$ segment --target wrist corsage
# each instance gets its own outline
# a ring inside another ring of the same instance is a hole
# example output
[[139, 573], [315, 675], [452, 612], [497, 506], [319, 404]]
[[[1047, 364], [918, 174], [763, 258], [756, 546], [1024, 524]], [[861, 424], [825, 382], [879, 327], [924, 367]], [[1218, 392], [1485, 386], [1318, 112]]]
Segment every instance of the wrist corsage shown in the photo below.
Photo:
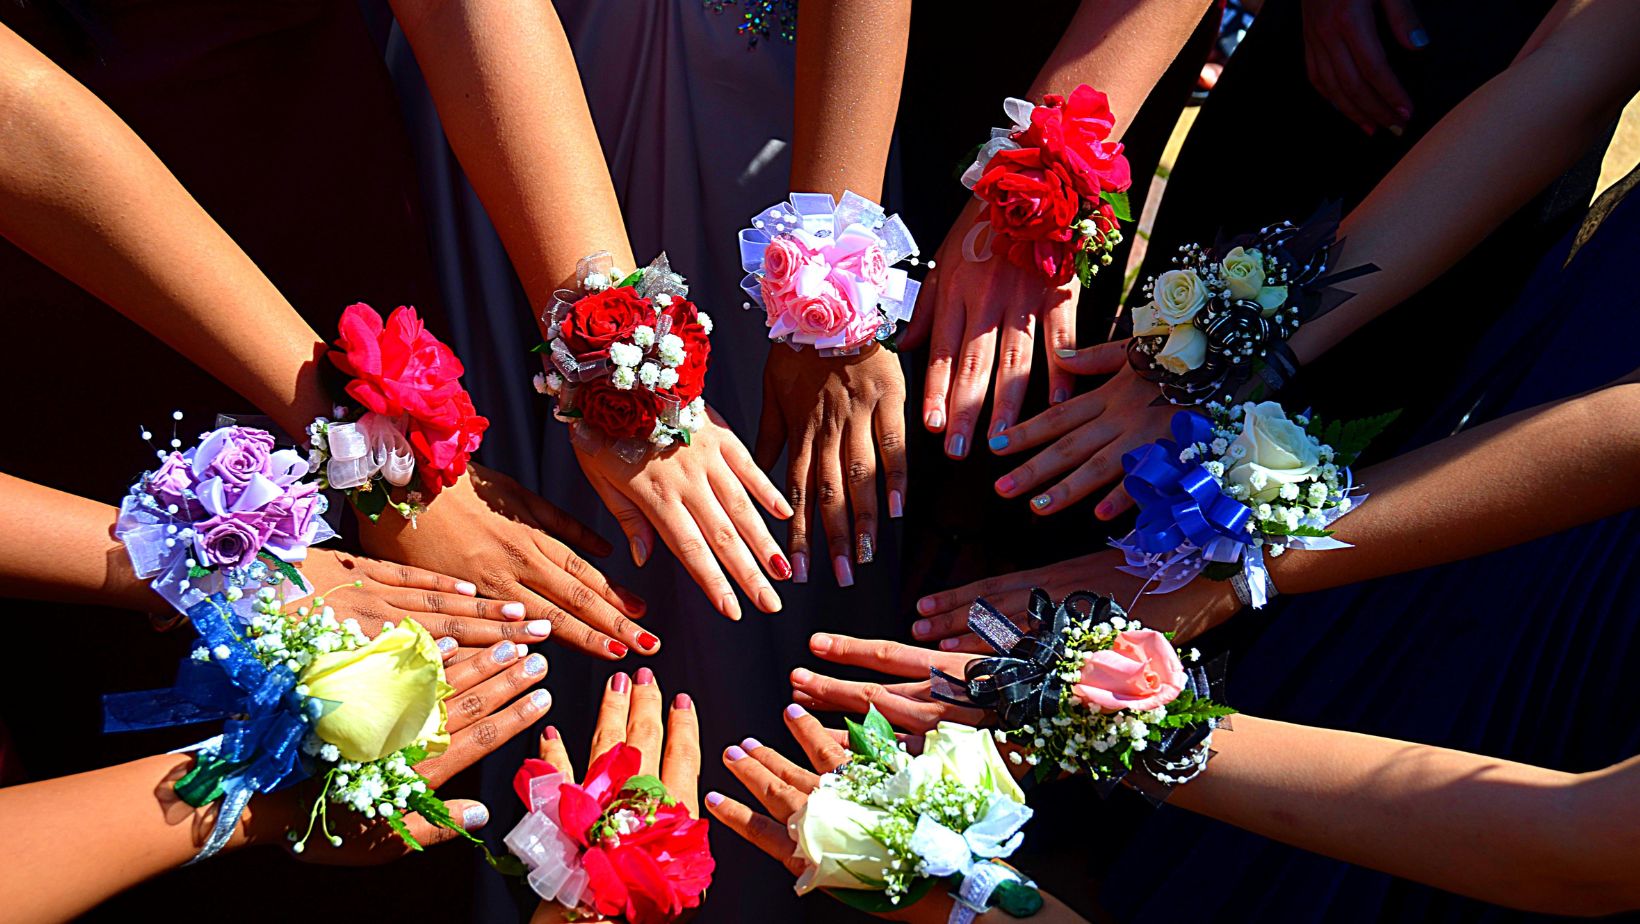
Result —
[[794, 887], [799, 895], [821, 887], [849, 905], [877, 914], [919, 902], [938, 882], [947, 885], [956, 901], [949, 920], [965, 924], [994, 906], [1017, 918], [1034, 914], [1043, 904], [1036, 887], [1004, 862], [1023, 842], [1022, 826], [1032, 814], [988, 732], [944, 721], [926, 735], [921, 755], [907, 755], [886, 719], [873, 708], [862, 723], [848, 722], [851, 758], [834, 772], [824, 774], [804, 805], [787, 823], [805, 869]]
[[321, 781], [304, 830], [288, 832], [295, 851], [302, 852], [316, 830], [334, 847], [343, 841], [329, 828], [328, 807], [346, 808], [383, 821], [418, 850], [401, 816], [410, 811], [479, 843], [454, 820], [413, 765], [447, 747], [445, 696], [450, 694], [439, 649], [427, 631], [411, 619], [395, 627], [389, 622], [374, 640], [366, 638], [355, 620], [338, 621], [322, 596], [290, 615], [270, 589], [257, 593], [257, 613], [246, 626], [233, 616], [221, 594], [202, 600], [186, 612], [200, 638], [190, 658], [183, 661], [174, 688], [105, 696], [105, 731], [134, 731], [222, 720], [223, 733], [197, 747], [195, 767], [174, 784], [177, 796], [192, 807], [218, 803], [216, 823], [195, 861], [209, 857], [226, 845], [244, 808], [253, 796], [277, 792], [310, 778]]
[[1323, 550], [1350, 547], [1332, 536], [1328, 526], [1366, 500], [1352, 480], [1349, 466], [1399, 412], [1347, 423], [1299, 415], [1290, 418], [1277, 402], [1248, 403], [1228, 408], [1209, 402], [1206, 415], [1180, 410], [1172, 419], [1173, 439], [1152, 443], [1123, 456], [1124, 486], [1140, 510], [1135, 530], [1112, 544], [1125, 553], [1128, 562], [1118, 569], [1156, 583], [1149, 593], [1170, 593], [1200, 575], [1231, 581], [1243, 602], [1261, 608], [1275, 593], [1263, 556], [1278, 557], [1288, 549]]
[[1055, 285], [1066, 284], [1076, 275], [1086, 286], [1099, 269], [1111, 262], [1110, 252], [1122, 239], [1116, 223], [1131, 220], [1126, 192], [1131, 185], [1131, 172], [1120, 143], [1108, 141], [1115, 120], [1104, 94], [1082, 84], [1068, 98], [1049, 94], [1040, 106], [1014, 97], [1006, 100], [1003, 108], [1013, 122], [1012, 128], [997, 128], [960, 179], [987, 207], [963, 241], [964, 259], [982, 263], [998, 252], [1016, 266], [1041, 272]]
[[1140, 377], [1158, 384], [1167, 403], [1195, 406], [1212, 400], [1227, 404], [1244, 396], [1244, 386], [1260, 381], [1274, 394], [1297, 372], [1297, 360], [1286, 342], [1298, 328], [1347, 300], [1352, 294], [1333, 286], [1377, 269], [1372, 263], [1328, 275], [1329, 262], [1338, 257], [1339, 206], [1335, 203], [1325, 206], [1301, 226], [1283, 222], [1211, 247], [1187, 243], [1172, 260], [1178, 267], [1146, 281], [1144, 292], [1147, 302], [1132, 309], [1133, 336], [1128, 345], [1128, 363]]
[[180, 440], [172, 438], [172, 451], [155, 450], [162, 463], [158, 469], [144, 473], [123, 499], [114, 534], [125, 546], [136, 574], [182, 613], [218, 592], [246, 617], [250, 615], [248, 596], [263, 588], [274, 588], [282, 600], [310, 592], [295, 564], [305, 560], [308, 546], [331, 539], [337, 534], [322, 517], [328, 505], [315, 480], [306, 480], [309, 464], [295, 449], [276, 450], [274, 435], [259, 429], [229, 425], [204, 434], [196, 446], [179, 452]]
[[528, 758], [514, 777], [514, 787], [529, 813], [504, 839], [508, 848], [528, 868], [527, 883], [543, 899], [589, 916], [620, 916], [629, 924], [661, 924], [679, 919], [687, 909], [698, 907], [716, 868], [708, 843], [708, 821], [692, 817], [686, 807], [669, 796], [659, 777], [639, 774], [642, 752], [620, 742], [593, 762], [582, 785], [574, 784], [548, 762]]
[[798, 349], [808, 345], [824, 356], [851, 355], [875, 341], [890, 341], [901, 323], [910, 321], [919, 284], [894, 265], [905, 259], [916, 266], [917, 246], [899, 215], [887, 216], [879, 205], [849, 191], [838, 204], [828, 193], [792, 193], [789, 200], [764, 210], [738, 235], [742, 266], [748, 274], [741, 285], [753, 303], [764, 308], [770, 339]]
[[[468, 392], [459, 384], [465, 368], [451, 349], [427, 330], [414, 308], [400, 306], [384, 322], [378, 312], [363, 303], [347, 307], [339, 323], [339, 338], [327, 356], [349, 379], [344, 391], [359, 407], [337, 406], [334, 419], [319, 418], [309, 428], [312, 463], [323, 475], [325, 486], [344, 491], [360, 512], [374, 521], [390, 506], [413, 523], [443, 488], [453, 485], [466, 471], [470, 455], [478, 449], [489, 421], [477, 414]], [[401, 499], [391, 497], [395, 489], [405, 489]]]
[[1019, 744], [1028, 753], [1011, 752], [1010, 761], [1032, 765], [1039, 782], [1060, 773], [1088, 773], [1103, 795], [1124, 783], [1156, 803], [1164, 801], [1173, 786], [1193, 778], [1207, 766], [1212, 732], [1234, 710], [1213, 701], [1222, 686], [1222, 659], [1200, 667], [1198, 651], [1188, 651], [1189, 668], [1173, 646], [1170, 634], [1144, 628], [1110, 598], [1084, 591], [1072, 593], [1056, 606], [1043, 589], [1033, 589], [1024, 633], [982, 598], [972, 605], [967, 625], [998, 654], [969, 662], [964, 679], [932, 669], [932, 696], [944, 702], [994, 711], [1002, 725], [996, 737]]
[[611, 254], [602, 252], [584, 258], [576, 265], [580, 293], [559, 289], [542, 317], [549, 339], [534, 350], [547, 355], [548, 370], [535, 376], [536, 391], [556, 398], [555, 417], [571, 426], [576, 439], [608, 442], [621, 459], [633, 463], [652, 450], [664, 450], [681, 441], [686, 446], [707, 417], [702, 395], [708, 364], [713, 320], [688, 300], [684, 278], [671, 270], [664, 253], [647, 266], [617, 281]]

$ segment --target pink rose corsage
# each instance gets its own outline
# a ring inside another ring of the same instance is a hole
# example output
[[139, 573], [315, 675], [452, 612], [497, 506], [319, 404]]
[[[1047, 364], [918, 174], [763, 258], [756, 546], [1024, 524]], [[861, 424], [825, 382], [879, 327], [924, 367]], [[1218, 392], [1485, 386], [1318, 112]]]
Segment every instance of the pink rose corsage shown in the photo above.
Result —
[[910, 320], [919, 284], [894, 265], [904, 260], [916, 266], [918, 247], [898, 215], [886, 216], [881, 206], [849, 191], [838, 203], [829, 194], [793, 193], [789, 199], [762, 211], [739, 236], [742, 265], [747, 274], [741, 285], [753, 303], [763, 308], [771, 339], [799, 349], [809, 345], [826, 356], [851, 355], [873, 342], [892, 338], [899, 324]]

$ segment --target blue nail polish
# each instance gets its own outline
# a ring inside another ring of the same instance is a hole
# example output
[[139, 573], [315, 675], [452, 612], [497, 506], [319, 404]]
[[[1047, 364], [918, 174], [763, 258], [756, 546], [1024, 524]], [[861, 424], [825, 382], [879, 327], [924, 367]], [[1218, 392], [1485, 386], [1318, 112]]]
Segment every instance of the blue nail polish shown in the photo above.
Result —
[[1411, 31], [1408, 36], [1409, 41], [1414, 48], [1422, 49], [1428, 45], [1430, 41], [1426, 31], [1422, 27]]
[[1009, 438], [1003, 434], [999, 434], [990, 438], [988, 445], [993, 451], [1007, 448], [1010, 442]]
[[964, 436], [960, 434], [952, 435], [949, 441], [948, 452], [952, 457], [959, 458], [963, 457], [965, 453], [965, 440]]

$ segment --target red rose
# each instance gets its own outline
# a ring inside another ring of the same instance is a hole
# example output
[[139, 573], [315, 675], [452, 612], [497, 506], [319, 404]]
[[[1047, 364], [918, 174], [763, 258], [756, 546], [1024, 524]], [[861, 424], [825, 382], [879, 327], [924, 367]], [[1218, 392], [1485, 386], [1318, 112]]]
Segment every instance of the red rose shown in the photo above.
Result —
[[671, 318], [672, 324], [670, 332], [683, 340], [686, 352], [685, 362], [677, 368], [678, 381], [672, 392], [687, 404], [702, 394], [710, 353], [710, 340], [704, 326], [698, 321], [698, 308], [691, 302], [675, 295], [671, 304], [664, 310], [664, 314]]
[[987, 203], [986, 216], [993, 234], [993, 249], [1018, 266], [1038, 269], [1058, 284], [1068, 282], [1074, 272], [1074, 232], [1071, 225], [1077, 220], [1079, 201], [1071, 175], [1061, 164], [1045, 160], [1042, 150], [1035, 148], [998, 151], [973, 191]]
[[334, 364], [351, 378], [345, 392], [371, 412], [405, 422], [405, 433], [417, 456], [417, 467], [425, 491], [431, 496], [455, 482], [466, 470], [468, 456], [479, 447], [489, 421], [477, 415], [468, 393], [458, 382], [465, 368], [450, 348], [426, 330], [413, 306], [395, 309], [384, 324], [379, 314], [367, 305], [357, 303], [346, 308], [339, 324], [339, 339], [328, 355]]
[[611, 344], [618, 341], [630, 342], [634, 330], [640, 326], [655, 326], [656, 314], [649, 300], [641, 298], [632, 287], [619, 287], [586, 296], [574, 303], [568, 314], [560, 323], [560, 336], [569, 350], [581, 360], [606, 356]]
[[1016, 138], [1024, 146], [1042, 149], [1050, 160], [1063, 164], [1075, 181], [1077, 191], [1084, 198], [1095, 201], [1103, 191], [1123, 191], [1131, 186], [1131, 172], [1120, 143], [1107, 141], [1114, 122], [1106, 96], [1086, 85], [1081, 85], [1066, 99], [1056, 95], [1045, 96], [1044, 104], [1033, 109], [1030, 126]]
[[647, 439], [653, 431], [660, 409], [659, 398], [649, 388], [639, 387], [623, 390], [615, 388], [605, 376], [583, 385], [576, 392], [576, 407], [581, 411], [583, 421], [613, 439], [634, 438]]

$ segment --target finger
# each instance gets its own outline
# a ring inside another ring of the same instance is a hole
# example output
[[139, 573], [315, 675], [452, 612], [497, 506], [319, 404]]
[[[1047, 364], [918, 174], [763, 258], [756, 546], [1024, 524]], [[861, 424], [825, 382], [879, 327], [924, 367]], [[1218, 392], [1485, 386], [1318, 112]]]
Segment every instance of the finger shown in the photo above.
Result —
[[383, 584], [405, 588], [410, 588], [471, 597], [476, 596], [477, 588], [472, 582], [417, 567], [367, 558], [357, 558], [349, 556], [342, 561], [343, 567], [351, 569], [356, 566], [368, 576]]
[[675, 696], [667, 718], [664, 749], [660, 774], [663, 783], [670, 794], [688, 807], [692, 815], [698, 816], [697, 792], [701, 763], [698, 717], [691, 697], [686, 693], [680, 693]]
[[604, 574], [567, 546], [546, 533], [534, 533], [535, 543], [540, 553], [570, 577], [584, 585], [603, 600], [610, 607], [616, 609], [626, 616], [641, 616], [645, 610], [644, 602], [637, 595], [615, 585]]
[[729, 468], [737, 477], [742, 487], [770, 513], [779, 519], [789, 519], [793, 513], [792, 506], [769, 477], [764, 466], [760, 466], [737, 437], [724, 425], [723, 430], [724, 438], [719, 441], [720, 450]]
[[833, 772], [851, 759], [845, 740], [842, 744], [832, 737], [818, 720], [800, 705], [793, 703], [784, 710], [784, 719], [786, 726], [805, 753], [815, 771], [821, 774]]
[[947, 426], [949, 395], [957, 352], [962, 346], [965, 312], [961, 295], [957, 292], [940, 291], [944, 303], [934, 302], [934, 319], [931, 330], [930, 357], [926, 373], [923, 406], [923, 420], [927, 430], [940, 433]]
[[801, 794], [807, 794], [818, 785], [819, 776], [810, 770], [794, 763], [773, 748], [765, 746], [755, 738], [746, 738], [739, 745], [751, 759], [759, 762], [772, 774]]
[[[695, 526], [706, 538], [710, 551], [707, 558], [713, 558], [727, 572], [763, 612], [777, 612], [780, 608], [780, 600], [756, 559], [716, 495], [708, 479], [703, 491], [691, 491], [685, 498], [686, 510], [693, 515]], [[720, 613], [737, 621], [742, 615], [738, 598], [730, 588], [715, 599]]]
[[822, 528], [825, 532], [837, 584], [841, 587], [853, 586], [853, 576], [850, 552], [853, 548], [847, 506], [847, 498], [842, 457], [842, 428], [827, 425], [819, 434], [816, 464], [816, 494]]
[[531, 515], [535, 518], [537, 525], [555, 538], [583, 549], [592, 555], [600, 557], [609, 555], [613, 550], [611, 543], [589, 527], [532, 491], [521, 491]]
[[588, 478], [606, 507], [616, 519], [629, 544], [629, 552], [635, 566], [642, 568], [656, 546], [656, 531], [653, 525], [638, 507], [605, 478], [600, 475]]
[[897, 393], [881, 399], [873, 412], [877, 444], [884, 470], [884, 482], [887, 489], [888, 513], [891, 518], [903, 517], [909, 470], [905, 432], [905, 400]]
[[875, 557], [878, 515], [877, 494], [877, 462], [871, 421], [868, 416], [861, 415], [849, 421], [845, 429], [845, 455], [847, 494], [853, 517], [853, 534], [854, 564], [861, 565], [873, 563]]
[[1127, 366], [1127, 350], [1130, 340], [1125, 339], [1093, 345], [1067, 354], [1055, 351], [1053, 366], [1078, 376], [1111, 375]]
[[[1096, 420], [1080, 427], [1039, 452], [1028, 461], [998, 480], [995, 486], [999, 495], [1006, 497], [1018, 497], [1043, 485], [1055, 477], [1067, 473], [1094, 456], [1118, 435], [1117, 424]], [[1053, 498], [1043, 492], [1031, 498], [1032, 509], [1040, 513], [1048, 512]]]
[[917, 611], [923, 618], [912, 625], [912, 634], [919, 639], [939, 639], [968, 632], [967, 621], [970, 608], [981, 597], [1003, 614], [1022, 612], [1030, 589], [1041, 584], [1040, 571], [1026, 571], [997, 576], [949, 590], [929, 595], [918, 600]]
[[[525, 624], [533, 632], [539, 630], [542, 620], [550, 625], [552, 634], [582, 650], [597, 652], [610, 659], [622, 658], [634, 647], [647, 654], [657, 650], [660, 644], [658, 637], [639, 626], [597, 591], [597, 584], [608, 584], [585, 560], [560, 546], [564, 556], [557, 570], [537, 569], [524, 576], [523, 581], [546, 599], [532, 609], [530, 621]], [[537, 537], [537, 545], [552, 544], [549, 537]]]
[[375, 595], [384, 602], [403, 611], [416, 615], [419, 621], [428, 626], [430, 621], [420, 618], [428, 614], [479, 620], [519, 620], [526, 616], [526, 607], [521, 602], [492, 600], [427, 588], [385, 586], [374, 589]]
[[[1074, 375], [1054, 360], [1066, 354], [1074, 355], [1076, 351], [1076, 320], [1080, 286], [1074, 291], [1057, 288], [1048, 293], [1042, 310], [1043, 318], [1045, 346], [1048, 356], [1048, 381], [1051, 406], [1069, 400], [1075, 388]], [[1018, 419], [1017, 415], [1009, 418], [1011, 422]]]
[[834, 633], [814, 633], [809, 640], [809, 648], [816, 656], [833, 663], [872, 669], [889, 675], [924, 680], [930, 677], [930, 667], [961, 677], [971, 659], [881, 639], [861, 639]]
[[1039, 515], [1049, 515], [1059, 512], [1069, 506], [1120, 479], [1123, 473], [1118, 453], [1113, 451], [1112, 446], [1108, 445], [1078, 466], [1062, 481], [1032, 498], [1030, 505], [1033, 512]]
[[[723, 754], [724, 764], [778, 822], [785, 822], [806, 802], [806, 794], [780, 778], [761, 762], [749, 756], [744, 748], [739, 744], [728, 747]], [[757, 744], [754, 739], [748, 739], [750, 743]]]
[[1403, 47], [1409, 50], [1422, 50], [1429, 45], [1429, 37], [1411, 2], [1407, 0], [1380, 0], [1380, 6], [1384, 13], [1391, 31]]
[[1388, 62], [1378, 31], [1375, 15], [1370, 8], [1362, 8], [1350, 15], [1352, 26], [1344, 30], [1344, 38], [1350, 52], [1353, 65], [1360, 76], [1362, 84], [1359, 98], [1362, 107], [1384, 128], [1400, 126], [1411, 114], [1411, 100]]
[[778, 579], [790, 578], [790, 566], [753, 502], [733, 473], [725, 467], [709, 472], [710, 487], [720, 508], [728, 518], [738, 537], [740, 546], [752, 556], [754, 566], [750, 576], [760, 589], [754, 599], [764, 612], [777, 612], [781, 605], [778, 594], [763, 576], [765, 572]]
[[995, 376], [996, 387], [990, 424], [987, 431], [988, 437], [994, 444], [997, 437], [1017, 420], [1022, 406], [1033, 360], [1036, 322], [1035, 311], [1029, 307], [1015, 305], [1008, 309], [1007, 321], [999, 335], [999, 351]]
[[566, 781], [573, 783], [575, 779], [573, 763], [558, 729], [553, 725], [547, 725], [540, 736], [538, 748], [540, 758], [550, 764], [565, 777]]
[[930, 730], [943, 720], [957, 721], [964, 724], [977, 725], [985, 719], [986, 713], [980, 710], [957, 707], [933, 700], [928, 692], [929, 682], [896, 684], [887, 686], [873, 682], [846, 681], [798, 668], [791, 673], [793, 689], [806, 693], [825, 708], [852, 713], [864, 713], [874, 708], [881, 713], [894, 725], [919, 731]]
[[448, 699], [446, 729], [453, 733], [491, 714], [543, 680], [548, 670], [548, 663], [545, 656], [538, 652], [529, 654], [497, 674], [463, 692], [457, 693]]
[[924, 278], [918, 296], [924, 306], [928, 306], [922, 311], [914, 312], [913, 316], [900, 336], [898, 346], [901, 351], [909, 351], [920, 347], [926, 340], [932, 327], [932, 319], [935, 313], [933, 306], [937, 304], [939, 271], [935, 269]]
[[630, 702], [631, 678], [624, 672], [617, 672], [607, 681], [595, 725], [588, 766], [617, 744], [625, 741]]
[[456, 647], [454, 650], [445, 654], [445, 662], [447, 666], [462, 662], [474, 656], [482, 654], [487, 650], [481, 647]]
[[442, 754], [424, 761], [415, 767], [435, 788], [495, 750], [540, 718], [552, 707], [552, 696], [545, 688], [536, 688], [507, 707], [453, 734], [450, 743]]
[[[906, 744], [907, 751], [912, 754], [921, 754], [926, 738], [922, 735], [907, 734], [902, 732], [896, 732], [895, 736], [897, 741]], [[825, 732], [841, 746], [847, 747], [849, 740], [849, 735], [846, 729], [838, 729], [826, 728]]]
[[994, 654], [994, 649], [976, 634], [970, 632], [939, 640], [938, 647], [942, 653], [961, 655], [967, 654], [986, 655]]
[[[475, 800], [458, 799], [445, 802], [445, 807], [453, 818], [469, 833], [481, 830], [489, 822], [490, 814], [486, 806]], [[424, 847], [446, 842], [459, 836], [457, 831], [441, 826], [435, 826], [420, 815], [411, 813], [405, 816], [404, 821], [412, 837]]]
[[658, 776], [661, 763], [662, 749], [662, 694], [653, 672], [647, 667], [640, 667], [634, 677], [634, 684], [631, 689], [625, 735], [625, 743], [641, 752], [640, 774]]
[[998, 454], [1009, 455], [1050, 442], [1097, 418], [1105, 412], [1108, 403], [1101, 391], [1095, 390], [1074, 397], [1066, 402], [1052, 406], [1037, 415], [1005, 432], [1007, 442], [997, 448]]
[[1352, 120], [1369, 136], [1373, 135], [1381, 124], [1362, 104], [1363, 97], [1370, 96], [1353, 61], [1346, 42], [1342, 36], [1330, 36], [1326, 52], [1318, 58], [1318, 64], [1323, 73], [1330, 75], [1330, 84], [1335, 95], [1330, 100], [1344, 115]]
[[1095, 512], [1096, 517], [1101, 520], [1109, 520], [1121, 515], [1134, 507], [1134, 502], [1124, 485], [1119, 482], [1116, 487], [1107, 494], [1096, 507]]
[[504, 640], [487, 647], [482, 655], [449, 665], [446, 669], [446, 681], [458, 692], [468, 690], [489, 678], [498, 674], [504, 669], [528, 654], [528, 649], [509, 640]]
[[945, 453], [953, 459], [964, 459], [971, 448], [973, 435], [989, 387], [994, 363], [1003, 306], [983, 303], [978, 306], [970, 305], [968, 323], [964, 333], [964, 342], [955, 368], [948, 408]]
[[802, 874], [804, 863], [795, 856], [795, 843], [787, 833], [786, 826], [765, 815], [754, 812], [744, 804], [715, 792], [710, 792], [704, 800], [713, 817], [784, 865], [790, 874], [797, 876]]
[[785, 419], [777, 402], [773, 400], [766, 381], [763, 405], [755, 444], [754, 457], [758, 467], [765, 471], [774, 468], [787, 441], [787, 429]]
[[790, 552], [794, 584], [804, 584], [808, 582], [811, 557], [811, 532], [814, 515], [814, 425], [811, 421], [809, 427], [791, 447], [787, 473], [788, 493], [793, 514], [788, 524], [788, 548]]

